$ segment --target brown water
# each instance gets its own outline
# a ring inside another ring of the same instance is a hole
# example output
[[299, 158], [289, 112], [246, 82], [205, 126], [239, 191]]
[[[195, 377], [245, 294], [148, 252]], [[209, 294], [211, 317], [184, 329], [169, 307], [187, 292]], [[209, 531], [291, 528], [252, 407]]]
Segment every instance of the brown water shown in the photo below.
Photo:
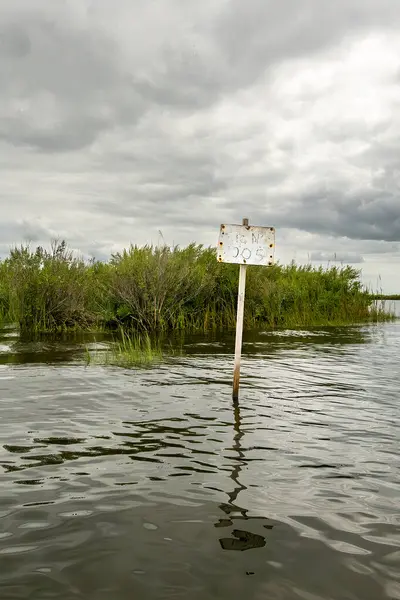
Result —
[[41, 600], [210, 599], [318, 599], [375, 600], [400, 597], [400, 322], [359, 328], [251, 334], [246, 337], [240, 405], [231, 405], [232, 338], [185, 340], [186, 355], [149, 370], [129, 370], [84, 365], [84, 339], [39, 342], [19, 341], [11, 328], [0, 332], [0, 598]]

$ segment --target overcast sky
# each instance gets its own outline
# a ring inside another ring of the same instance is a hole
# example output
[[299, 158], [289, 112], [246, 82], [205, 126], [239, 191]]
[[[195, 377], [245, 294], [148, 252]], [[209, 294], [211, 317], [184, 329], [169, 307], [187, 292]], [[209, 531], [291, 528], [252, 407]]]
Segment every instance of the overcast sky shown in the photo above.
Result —
[[0, 0], [0, 207], [0, 256], [7, 252], [11, 244], [28, 240], [46, 245], [54, 236], [66, 238], [71, 247], [100, 259], [130, 243], [216, 243], [220, 222], [237, 223], [247, 216], [252, 224], [277, 227], [277, 260], [326, 264], [336, 258], [362, 269], [365, 283], [389, 292], [400, 292], [400, 0], [135, 0]]

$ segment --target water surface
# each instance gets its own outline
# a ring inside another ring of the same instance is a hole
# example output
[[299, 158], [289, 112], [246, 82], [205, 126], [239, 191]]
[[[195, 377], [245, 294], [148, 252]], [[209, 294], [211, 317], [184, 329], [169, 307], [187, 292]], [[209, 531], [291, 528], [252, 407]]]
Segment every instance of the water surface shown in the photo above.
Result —
[[208, 339], [197, 337], [185, 340], [185, 355], [145, 371], [85, 365], [85, 345], [94, 339], [20, 340], [12, 328], [3, 328], [0, 337], [0, 597], [5, 600], [28, 599], [87, 600], [164, 599], [321, 599], [372, 600], [400, 598], [400, 323], [347, 328], [248, 334], [245, 339], [240, 404], [234, 407], [231, 400], [232, 336]]

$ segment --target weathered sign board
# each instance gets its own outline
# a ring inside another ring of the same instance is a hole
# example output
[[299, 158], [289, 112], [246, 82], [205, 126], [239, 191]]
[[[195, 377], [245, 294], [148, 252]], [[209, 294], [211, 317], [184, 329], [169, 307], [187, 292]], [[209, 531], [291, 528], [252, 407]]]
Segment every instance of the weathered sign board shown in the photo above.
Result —
[[274, 259], [275, 237], [275, 229], [272, 227], [260, 227], [245, 225], [237, 225], [221, 224], [218, 242], [218, 261], [222, 262], [246, 265], [255, 265], [272, 266]]
[[233, 400], [237, 402], [239, 391], [240, 369], [242, 343], [246, 275], [246, 270], [248, 265], [272, 266], [274, 262], [275, 236], [275, 229], [271, 227], [261, 227], [249, 226], [247, 219], [243, 219], [243, 225], [235, 225], [221, 224], [217, 248], [217, 261], [227, 263], [240, 264], [239, 275], [235, 348], [235, 357], [233, 381]]

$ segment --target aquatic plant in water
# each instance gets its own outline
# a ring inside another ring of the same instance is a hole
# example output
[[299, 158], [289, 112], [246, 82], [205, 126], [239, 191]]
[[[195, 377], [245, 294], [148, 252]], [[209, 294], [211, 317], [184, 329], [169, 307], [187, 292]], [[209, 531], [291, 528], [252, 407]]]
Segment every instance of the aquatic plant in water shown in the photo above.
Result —
[[98, 364], [119, 366], [125, 368], [150, 366], [164, 359], [164, 354], [160, 342], [152, 340], [148, 334], [138, 334], [136, 333], [129, 335], [121, 328], [119, 339], [113, 342], [104, 350], [92, 352], [86, 347], [86, 360], [87, 364]]

